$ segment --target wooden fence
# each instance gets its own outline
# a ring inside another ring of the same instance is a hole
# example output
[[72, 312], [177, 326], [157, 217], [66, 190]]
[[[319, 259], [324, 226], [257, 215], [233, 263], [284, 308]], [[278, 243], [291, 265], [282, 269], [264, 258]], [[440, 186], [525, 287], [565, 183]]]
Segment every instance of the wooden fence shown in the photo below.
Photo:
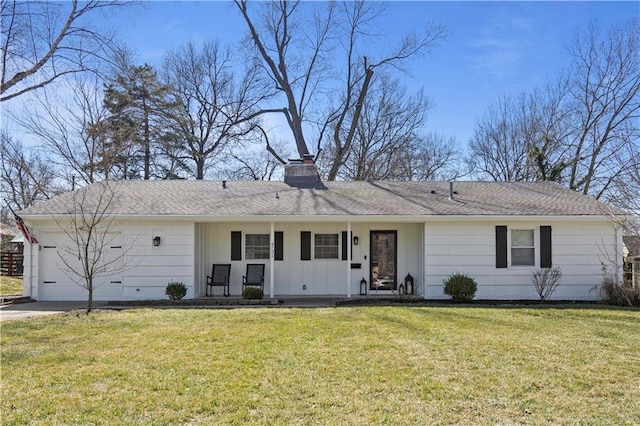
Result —
[[23, 272], [23, 254], [19, 253], [9, 252], [0, 252], [0, 271], [1, 275], [8, 276], [22, 276]]

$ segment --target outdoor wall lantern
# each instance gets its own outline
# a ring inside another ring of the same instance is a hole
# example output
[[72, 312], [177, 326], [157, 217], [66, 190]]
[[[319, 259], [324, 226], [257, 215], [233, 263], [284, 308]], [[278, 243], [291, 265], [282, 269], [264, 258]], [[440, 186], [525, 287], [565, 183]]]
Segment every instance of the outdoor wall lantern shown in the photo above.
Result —
[[354, 236], [353, 239], [353, 243], [354, 245], [358, 245], [359, 244], [359, 240], [358, 236]]
[[157, 236], [153, 238], [153, 246], [156, 247], [160, 246], [161, 242], [161, 237]]
[[364, 277], [363, 277], [361, 281], [360, 282], [360, 295], [366, 295], [367, 293], [367, 282]]
[[412, 274], [408, 273], [404, 280], [406, 294], [411, 295], [414, 293], [415, 289], [414, 282], [414, 278], [410, 275]]

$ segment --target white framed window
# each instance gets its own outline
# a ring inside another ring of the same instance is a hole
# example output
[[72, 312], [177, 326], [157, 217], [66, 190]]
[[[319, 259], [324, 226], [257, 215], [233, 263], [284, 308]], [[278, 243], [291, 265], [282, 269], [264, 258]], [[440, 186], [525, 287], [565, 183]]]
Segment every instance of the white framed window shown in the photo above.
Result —
[[533, 229], [513, 229], [511, 232], [511, 266], [535, 266], [536, 262], [535, 255], [535, 233]]
[[339, 238], [338, 234], [314, 234], [314, 255], [315, 259], [338, 259], [339, 255]]
[[245, 239], [245, 259], [270, 259], [270, 238], [269, 234], [246, 234]]

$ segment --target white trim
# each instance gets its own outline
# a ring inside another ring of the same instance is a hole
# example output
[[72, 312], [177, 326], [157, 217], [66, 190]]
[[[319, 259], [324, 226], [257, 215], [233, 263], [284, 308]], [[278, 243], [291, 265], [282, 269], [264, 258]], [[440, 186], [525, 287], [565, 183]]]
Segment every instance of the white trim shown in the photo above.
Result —
[[269, 290], [270, 298], [273, 299], [274, 297], [274, 290], [275, 284], [274, 286], [275, 272], [275, 230], [274, 223], [273, 220], [270, 224], [270, 277]]
[[[540, 264], [540, 235], [539, 237], [540, 228], [539, 226], [531, 227], [516, 227], [508, 226], [507, 241], [508, 250], [507, 251], [507, 262], [508, 268], [537, 268]], [[533, 231], [533, 239], [534, 261], [534, 265], [512, 265], [512, 251], [513, 247], [512, 242], [512, 231]]]

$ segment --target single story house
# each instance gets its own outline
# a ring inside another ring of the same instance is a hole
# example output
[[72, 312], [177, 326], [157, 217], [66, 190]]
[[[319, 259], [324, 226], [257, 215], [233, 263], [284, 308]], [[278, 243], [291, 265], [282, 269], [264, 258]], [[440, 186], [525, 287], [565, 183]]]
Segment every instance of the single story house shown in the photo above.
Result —
[[[395, 294], [410, 273], [415, 293], [429, 299], [444, 299], [443, 280], [455, 271], [475, 277], [478, 285], [477, 299], [538, 299], [531, 276], [539, 268], [561, 267], [563, 280], [551, 298], [565, 300], [595, 300], [599, 295], [591, 289], [602, 281], [602, 265], [622, 277], [622, 230], [611, 214], [625, 214], [596, 200], [550, 182], [320, 182], [314, 164], [287, 164], [284, 181], [123, 181], [114, 183], [115, 195], [108, 213], [118, 220], [107, 245], [114, 267], [96, 282], [94, 300], [163, 299], [167, 282], [180, 281], [188, 287], [187, 299], [205, 296], [207, 275], [211, 275], [212, 264], [231, 264], [230, 295], [240, 295], [247, 264], [265, 264], [264, 285], [265, 297], [292, 296], [351, 296]], [[99, 183], [54, 198], [19, 212], [39, 243], [25, 245], [24, 293], [38, 300], [86, 300], [86, 291], [69, 280], [60, 259], [70, 239], [60, 230], [73, 212], [74, 199], [96, 200], [105, 184]]]

